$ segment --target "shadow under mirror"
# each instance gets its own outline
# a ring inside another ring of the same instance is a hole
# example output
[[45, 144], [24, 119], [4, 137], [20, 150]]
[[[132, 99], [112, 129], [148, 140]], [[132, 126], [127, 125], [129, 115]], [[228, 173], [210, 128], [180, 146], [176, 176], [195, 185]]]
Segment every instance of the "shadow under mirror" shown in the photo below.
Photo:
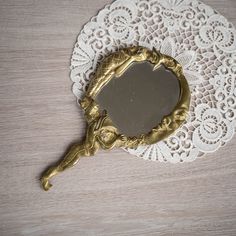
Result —
[[148, 61], [143, 63], [134, 63], [121, 77], [112, 79], [102, 90], [99, 94], [96, 99], [101, 108], [107, 110], [109, 116], [112, 120], [114, 124], [118, 129], [120, 133], [124, 134], [131, 137], [147, 133], [161, 122], [164, 116], [168, 115], [173, 111], [179, 100], [180, 94], [180, 85], [177, 77], [163, 66], [153, 72], [153, 67]]

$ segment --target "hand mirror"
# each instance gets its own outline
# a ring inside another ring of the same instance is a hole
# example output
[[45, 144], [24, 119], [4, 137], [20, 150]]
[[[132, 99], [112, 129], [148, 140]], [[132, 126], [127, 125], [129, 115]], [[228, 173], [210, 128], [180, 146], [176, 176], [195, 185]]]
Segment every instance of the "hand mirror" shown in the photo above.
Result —
[[186, 119], [189, 108], [190, 100], [190, 93], [188, 84], [184, 76], [182, 67], [175, 59], [169, 56], [162, 54], [154, 49], [152, 50], [142, 47], [137, 46], [135, 47], [125, 48], [106, 57], [99, 66], [94, 77], [91, 81], [84, 97], [80, 102], [82, 108], [88, 125], [85, 139], [81, 143], [73, 145], [63, 160], [56, 165], [48, 169], [42, 176], [41, 181], [43, 188], [47, 191], [52, 186], [49, 180], [54, 176], [75, 165], [82, 156], [93, 156], [101, 148], [107, 150], [117, 147], [131, 148], [135, 148], [140, 145], [150, 145], [164, 139], [177, 130]]

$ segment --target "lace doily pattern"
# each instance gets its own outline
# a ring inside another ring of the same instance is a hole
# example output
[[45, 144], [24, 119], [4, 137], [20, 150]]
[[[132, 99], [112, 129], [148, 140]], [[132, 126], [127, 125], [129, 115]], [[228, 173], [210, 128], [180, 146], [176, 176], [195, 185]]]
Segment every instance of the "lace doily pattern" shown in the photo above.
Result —
[[191, 90], [191, 107], [188, 119], [182, 127], [178, 129], [176, 133], [165, 140], [150, 146], [146, 146], [126, 150], [130, 153], [148, 160], [176, 163], [192, 161], [206, 153], [214, 152], [232, 138], [235, 131], [236, 121], [236, 33], [232, 24], [224, 17], [210, 7], [197, 0], [118, 0], [108, 5], [86, 24], [80, 33], [71, 59], [71, 78], [73, 82], [73, 92], [79, 100], [82, 97], [98, 63], [108, 54], [121, 48], [133, 45], [141, 45], [151, 49], [154, 47], [163, 53], [171, 56], [181, 63], [184, 69], [184, 73], [189, 83]]

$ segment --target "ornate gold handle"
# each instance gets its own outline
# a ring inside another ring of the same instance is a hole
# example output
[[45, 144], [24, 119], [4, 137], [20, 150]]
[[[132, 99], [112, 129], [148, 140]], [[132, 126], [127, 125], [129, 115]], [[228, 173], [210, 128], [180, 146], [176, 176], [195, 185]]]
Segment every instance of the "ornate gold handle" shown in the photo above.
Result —
[[83, 144], [74, 145], [72, 146], [67, 154], [61, 162], [57, 165], [50, 167], [43, 175], [41, 179], [42, 186], [45, 191], [48, 191], [52, 186], [51, 182], [50, 184], [50, 179], [54, 176], [67, 169], [76, 165], [80, 158], [84, 156], [89, 156], [93, 154], [91, 152], [90, 154], [90, 149], [87, 143], [83, 143]]
[[97, 113], [97, 110], [93, 100], [90, 100], [85, 97], [82, 106], [86, 106], [86, 110], [87, 120], [89, 116], [94, 118], [90, 120], [87, 130], [86, 138], [83, 143], [73, 145], [62, 161], [56, 165], [49, 168], [43, 175], [41, 179], [42, 186], [45, 191], [48, 191], [52, 186], [50, 179], [61, 172], [65, 171], [67, 169], [72, 167], [77, 164], [77, 163], [81, 157], [85, 157], [94, 156], [97, 151], [101, 148], [107, 150], [117, 147], [122, 146], [126, 146], [127, 138], [123, 135], [119, 134], [116, 128], [112, 124], [110, 119], [104, 111], [101, 116], [100, 113]]

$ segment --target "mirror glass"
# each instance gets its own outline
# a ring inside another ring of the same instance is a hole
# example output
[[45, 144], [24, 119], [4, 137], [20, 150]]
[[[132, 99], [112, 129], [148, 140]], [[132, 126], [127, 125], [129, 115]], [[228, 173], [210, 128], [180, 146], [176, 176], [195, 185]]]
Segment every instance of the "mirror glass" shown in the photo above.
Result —
[[180, 94], [180, 86], [177, 77], [163, 66], [153, 72], [153, 66], [148, 62], [134, 63], [121, 77], [112, 79], [102, 90], [99, 94], [96, 99], [101, 108], [107, 110], [108, 114], [119, 131], [121, 133], [131, 137], [147, 133], [161, 122], [164, 116], [169, 115], [174, 109], [178, 102]]

